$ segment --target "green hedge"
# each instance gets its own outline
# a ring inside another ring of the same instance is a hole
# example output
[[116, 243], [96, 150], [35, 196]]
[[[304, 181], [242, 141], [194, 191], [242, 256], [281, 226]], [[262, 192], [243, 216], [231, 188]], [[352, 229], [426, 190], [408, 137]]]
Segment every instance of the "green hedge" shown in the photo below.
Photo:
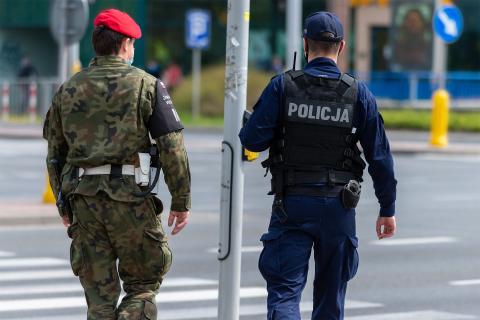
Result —
[[[386, 128], [397, 129], [429, 130], [431, 121], [431, 110], [401, 109], [382, 109], [381, 113], [384, 119], [385, 125]], [[480, 111], [449, 111], [449, 130], [456, 131], [461, 131], [480, 132]]]
[[[225, 69], [224, 65], [217, 65], [204, 68], [201, 75], [201, 115], [207, 117], [223, 117], [224, 103], [224, 87]], [[251, 69], [249, 70], [247, 88], [247, 105], [250, 109], [253, 106], [273, 75]], [[183, 117], [191, 113], [192, 95], [192, 80], [190, 75], [184, 79], [181, 85], [172, 92], [172, 98], [175, 105]]]

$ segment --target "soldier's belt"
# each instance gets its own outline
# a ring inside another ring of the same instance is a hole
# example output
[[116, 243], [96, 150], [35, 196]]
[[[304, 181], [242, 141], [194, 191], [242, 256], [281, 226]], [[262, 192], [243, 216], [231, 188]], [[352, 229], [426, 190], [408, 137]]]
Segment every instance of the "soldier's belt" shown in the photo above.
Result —
[[79, 178], [85, 175], [113, 175], [117, 174], [126, 175], [135, 175], [135, 171], [136, 169], [134, 165], [115, 165], [107, 164], [102, 166], [87, 168], [79, 168], [79, 175], [78, 173]]

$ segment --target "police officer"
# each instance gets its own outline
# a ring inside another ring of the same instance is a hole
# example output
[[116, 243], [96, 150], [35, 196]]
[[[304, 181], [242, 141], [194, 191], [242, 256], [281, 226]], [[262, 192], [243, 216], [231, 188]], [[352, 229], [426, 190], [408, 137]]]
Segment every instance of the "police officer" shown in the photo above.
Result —
[[355, 207], [358, 200], [364, 165], [357, 142], [362, 146], [380, 205], [380, 212], [377, 222], [377, 234], [380, 239], [393, 236], [395, 229], [395, 217], [396, 181], [394, 177], [393, 162], [382, 119], [373, 96], [366, 86], [347, 74], [341, 74], [336, 64], [338, 56], [345, 48], [343, 28], [338, 18], [330, 12], [316, 12], [306, 18], [304, 32], [304, 53], [307, 63], [304, 70], [291, 70], [272, 79], [254, 107], [254, 112], [239, 135], [243, 145], [250, 150], [259, 152], [269, 148], [269, 158], [262, 164], [272, 172], [272, 192], [275, 196], [268, 232], [261, 237], [264, 247], [259, 260], [259, 269], [267, 283], [268, 297], [268, 319], [273, 320], [301, 319], [299, 305], [302, 291], [306, 283], [309, 259], [313, 248], [315, 263], [315, 275], [312, 319], [335, 320], [343, 319], [347, 282], [355, 276], [358, 266], [357, 240], [355, 228]]
[[[64, 83], [55, 95], [44, 124], [44, 138], [48, 140], [47, 166], [52, 187], [57, 197], [71, 207], [73, 222], [62, 209], [62, 218], [72, 240], [70, 253], [72, 272], [78, 276], [84, 289], [88, 307], [88, 319], [157, 319], [155, 296], [171, 264], [172, 256], [159, 216], [162, 209], [161, 202], [149, 192], [148, 181], [149, 166], [158, 164], [157, 155], [172, 198], [168, 225], [173, 227], [172, 235], [178, 233], [188, 222], [190, 203], [190, 176], [187, 155], [184, 147], [181, 123], [163, 83], [140, 69], [131, 66], [134, 56], [134, 41], [141, 37], [141, 29], [127, 13], [112, 9], [99, 12], [95, 19], [92, 41], [96, 56], [86, 68]], [[120, 279], [126, 294], [117, 308], [121, 290]], [[155, 150], [151, 137], [155, 141], [159, 154]]]

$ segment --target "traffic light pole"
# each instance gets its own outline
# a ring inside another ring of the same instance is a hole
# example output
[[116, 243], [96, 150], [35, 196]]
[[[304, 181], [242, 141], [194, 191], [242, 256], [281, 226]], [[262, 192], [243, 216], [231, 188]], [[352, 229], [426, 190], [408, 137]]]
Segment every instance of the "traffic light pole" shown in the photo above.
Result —
[[[433, 43], [433, 65], [432, 67], [433, 71], [433, 75], [437, 81], [439, 89], [445, 89], [446, 85], [446, 73], [447, 69], [448, 49], [447, 44], [438, 36], [434, 36]], [[439, 9], [445, 2], [445, 0], [435, 0], [435, 11]]]
[[220, 217], [220, 238], [218, 258], [220, 262], [218, 319], [227, 320], [239, 320], [242, 229], [244, 178], [242, 156], [242, 148], [237, 134], [241, 130], [243, 116], [246, 106], [248, 55], [248, 41], [250, 10], [250, 0], [228, 0], [226, 52], [225, 90], [224, 117], [224, 140], [222, 144], [222, 165]]

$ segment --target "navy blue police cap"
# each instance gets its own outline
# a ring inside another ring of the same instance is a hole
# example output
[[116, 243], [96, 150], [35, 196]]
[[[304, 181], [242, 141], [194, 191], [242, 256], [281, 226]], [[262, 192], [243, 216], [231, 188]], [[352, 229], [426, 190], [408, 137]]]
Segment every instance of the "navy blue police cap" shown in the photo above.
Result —
[[[317, 41], [335, 42], [339, 42], [343, 40], [344, 36], [343, 27], [339, 19], [335, 14], [325, 11], [321, 11], [310, 14], [305, 20], [303, 37]], [[334, 37], [328, 37], [321, 35], [325, 33], [331, 33]]]

